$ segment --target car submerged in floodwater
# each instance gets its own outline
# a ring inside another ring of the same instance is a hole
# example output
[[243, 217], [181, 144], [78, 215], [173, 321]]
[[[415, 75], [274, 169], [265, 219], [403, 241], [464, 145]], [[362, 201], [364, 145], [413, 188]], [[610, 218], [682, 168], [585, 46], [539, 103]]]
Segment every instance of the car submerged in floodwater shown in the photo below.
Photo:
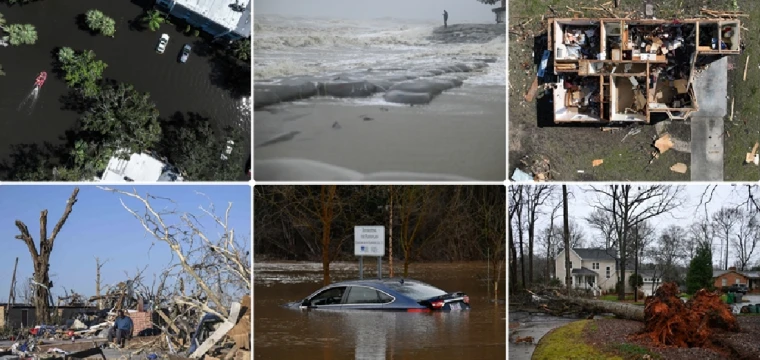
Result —
[[334, 283], [320, 289], [301, 301], [287, 304], [284, 306], [306, 310], [368, 310], [414, 312], [470, 310], [469, 297], [462, 292], [454, 292], [450, 293], [420, 281], [408, 279], [369, 279], [367, 280], [356, 280]]

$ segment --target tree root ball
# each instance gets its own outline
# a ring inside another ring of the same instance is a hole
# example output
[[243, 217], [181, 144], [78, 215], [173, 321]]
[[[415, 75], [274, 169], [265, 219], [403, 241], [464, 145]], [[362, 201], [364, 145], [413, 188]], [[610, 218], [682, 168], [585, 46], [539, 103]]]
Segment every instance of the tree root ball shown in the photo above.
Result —
[[685, 303], [678, 297], [678, 286], [674, 283], [665, 283], [658, 289], [654, 295], [647, 298], [645, 304], [645, 328], [641, 336], [649, 337], [655, 344], [667, 346], [686, 347], [707, 347], [711, 345], [710, 339], [715, 329], [735, 332], [739, 332], [739, 326], [728, 305], [723, 303], [718, 295], [703, 289], [699, 290], [692, 299]]

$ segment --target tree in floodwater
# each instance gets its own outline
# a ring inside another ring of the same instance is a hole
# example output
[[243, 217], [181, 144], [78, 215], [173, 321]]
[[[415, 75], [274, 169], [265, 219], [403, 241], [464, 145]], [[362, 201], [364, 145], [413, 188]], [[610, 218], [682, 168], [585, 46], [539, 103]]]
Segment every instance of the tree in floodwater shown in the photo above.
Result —
[[36, 29], [33, 25], [29, 24], [12, 24], [3, 28], [8, 34], [7, 39], [11, 45], [34, 44], [38, 38], [37, 34]]
[[121, 83], [117, 85], [105, 85], [99, 93], [92, 97], [90, 106], [80, 119], [82, 130], [96, 135], [103, 150], [102, 153], [107, 154], [121, 152], [126, 155], [143, 152], [155, 147], [161, 139], [161, 129], [158, 119], [159, 113], [149, 94], [136, 91], [132, 85]]
[[106, 36], [114, 37], [115, 33], [115, 21], [111, 18], [107, 16], [100, 11], [95, 9], [91, 9], [86, 12], [85, 17], [85, 21], [88, 27], [92, 30], [100, 33]]
[[250, 45], [251, 38], [250, 37], [237, 40], [231, 44], [231, 49], [233, 56], [239, 60], [250, 63], [251, 48]]
[[690, 294], [694, 294], [698, 290], [703, 288], [710, 289], [713, 287], [713, 277], [712, 254], [711, 247], [706, 243], [699, 243], [697, 247], [696, 256], [691, 260], [688, 271], [686, 280], [687, 290]]
[[68, 86], [74, 88], [79, 89], [85, 97], [95, 97], [101, 90], [99, 83], [103, 76], [103, 72], [108, 66], [105, 62], [96, 59], [96, 54], [91, 50], [86, 50], [81, 52], [77, 52], [68, 47], [64, 47], [59, 50], [58, 55], [59, 67], [65, 73], [64, 78]]
[[54, 246], [54, 242], [69, 216], [77, 199], [79, 188], [77, 187], [73, 191], [67, 202], [64, 212], [53, 229], [52, 233], [48, 236], [47, 230], [48, 210], [41, 210], [40, 219], [39, 247], [36, 246], [34, 239], [25, 223], [20, 220], [15, 220], [15, 225], [21, 234], [14, 236], [25, 243], [31, 256], [34, 269], [33, 282], [34, 280], [33, 301], [35, 307], [37, 323], [44, 324], [49, 324], [51, 319], [50, 306], [51, 293], [50, 290], [53, 286], [49, 273], [50, 264], [49, 261]]
[[166, 22], [166, 20], [161, 13], [156, 10], [150, 10], [140, 19], [151, 31], [155, 31], [159, 29], [161, 25]]
[[[248, 154], [246, 143], [249, 144], [246, 135], [240, 127], [227, 126], [217, 131], [211, 124], [210, 119], [197, 113], [176, 113], [168, 119], [160, 121], [162, 136], [157, 148], [157, 152], [167, 157], [183, 174], [188, 179], [193, 180], [216, 181], [238, 181], [246, 172], [245, 166]], [[231, 152], [227, 154], [228, 141], [232, 141]]]
[[400, 222], [401, 228], [400, 241], [404, 258], [403, 278], [408, 276], [408, 269], [414, 255], [422, 250], [432, 236], [426, 236], [419, 240], [419, 231], [429, 213], [429, 207], [431, 203], [430, 198], [434, 196], [429, 186], [422, 187], [418, 186], [403, 186], [397, 193], [399, 210], [401, 218]]

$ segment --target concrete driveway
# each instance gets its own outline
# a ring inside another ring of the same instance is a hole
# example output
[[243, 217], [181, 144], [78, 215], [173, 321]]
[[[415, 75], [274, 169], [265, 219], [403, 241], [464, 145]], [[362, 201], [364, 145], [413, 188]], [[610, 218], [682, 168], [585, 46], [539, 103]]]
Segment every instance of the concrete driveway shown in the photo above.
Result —
[[724, 147], [723, 143], [724, 121], [727, 111], [727, 58], [723, 57], [709, 65], [708, 69], [696, 76], [693, 85], [700, 110], [691, 116], [691, 181], [723, 181]]

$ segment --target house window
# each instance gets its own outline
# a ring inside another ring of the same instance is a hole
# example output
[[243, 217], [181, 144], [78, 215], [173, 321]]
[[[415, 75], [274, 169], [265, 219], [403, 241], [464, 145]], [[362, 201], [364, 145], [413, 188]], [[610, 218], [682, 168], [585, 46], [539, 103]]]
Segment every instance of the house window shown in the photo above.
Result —
[[606, 267], [606, 278], [609, 279], [610, 277], [610, 267]]
[[592, 263], [592, 269], [596, 270], [600, 269], [600, 265], [597, 261], [597, 263]]
[[735, 282], [736, 280], [736, 284], [740, 284], [741, 283], [739, 278], [736, 278]]
[[724, 278], [722, 280], [722, 286], [727, 286], [727, 280], [728, 279]]
[[573, 266], [573, 262], [571, 261], [569, 261], [569, 266], [572, 270]]

